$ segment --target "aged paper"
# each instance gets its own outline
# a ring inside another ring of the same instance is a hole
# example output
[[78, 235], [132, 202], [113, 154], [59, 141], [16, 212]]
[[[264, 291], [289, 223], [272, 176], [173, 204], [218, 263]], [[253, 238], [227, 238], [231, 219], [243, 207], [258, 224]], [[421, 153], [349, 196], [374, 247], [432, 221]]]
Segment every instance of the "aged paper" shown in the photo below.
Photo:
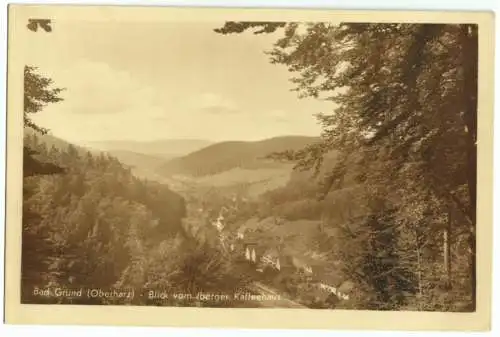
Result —
[[491, 267], [492, 257], [493, 13], [174, 8], [154, 7], [14, 5], [9, 7], [6, 268], [6, 322], [20, 324], [70, 324], [322, 329], [487, 330], [490, 326]]

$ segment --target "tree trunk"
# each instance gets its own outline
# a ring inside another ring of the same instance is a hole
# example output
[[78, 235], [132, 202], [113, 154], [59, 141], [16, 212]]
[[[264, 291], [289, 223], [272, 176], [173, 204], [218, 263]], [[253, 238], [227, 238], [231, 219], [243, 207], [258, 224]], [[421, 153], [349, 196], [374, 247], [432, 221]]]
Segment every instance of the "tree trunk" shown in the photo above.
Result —
[[420, 243], [420, 237], [416, 228], [414, 233], [415, 235], [416, 248], [417, 262], [418, 288], [419, 295], [418, 298], [418, 310], [422, 310], [423, 297], [422, 280], [422, 264], [421, 260]]
[[443, 262], [445, 274], [445, 286], [448, 290], [451, 286], [451, 257], [450, 244], [451, 222], [451, 207], [448, 213], [448, 217], [446, 225], [443, 231], [443, 258], [444, 258]]
[[476, 306], [476, 228], [477, 172], [477, 149], [476, 144], [477, 136], [477, 98], [478, 84], [477, 80], [478, 74], [478, 48], [477, 25], [462, 25], [460, 29], [460, 37], [462, 49], [463, 83], [463, 118], [466, 129], [467, 139], [467, 174], [469, 198], [469, 205], [470, 217], [472, 221], [468, 242], [470, 250], [471, 284], [472, 305], [471, 310], [475, 312]]

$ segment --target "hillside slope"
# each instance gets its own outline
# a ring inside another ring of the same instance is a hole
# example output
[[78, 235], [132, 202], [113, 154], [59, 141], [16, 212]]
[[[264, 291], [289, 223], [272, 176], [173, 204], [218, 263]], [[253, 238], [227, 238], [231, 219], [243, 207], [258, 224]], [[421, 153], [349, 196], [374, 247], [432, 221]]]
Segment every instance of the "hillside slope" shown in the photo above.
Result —
[[[88, 287], [92, 286], [111, 287], [129, 277], [135, 260], [141, 258], [150, 247], [157, 247], [160, 242], [182, 233], [182, 220], [186, 214], [185, 200], [165, 185], [137, 178], [115, 158], [103, 153], [92, 153], [49, 135], [40, 136], [29, 131], [25, 133], [24, 146], [31, 152], [30, 157], [40, 163], [63, 169], [45, 173], [34, 172], [23, 179], [22, 290], [22, 303], [31, 303], [38, 300], [32, 293], [33, 287], [47, 284]], [[29, 169], [33, 161], [27, 161], [25, 156], [24, 170]], [[53, 302], [58, 299], [46, 299]]]
[[160, 155], [156, 155], [140, 153], [126, 150], [111, 150], [105, 152], [116, 158], [122, 163], [128, 167], [132, 168], [134, 172], [136, 171], [140, 172], [155, 171], [158, 167], [164, 163], [165, 159]]
[[110, 152], [120, 151], [124, 151], [148, 155], [165, 159], [170, 159], [196, 151], [212, 144], [211, 141], [194, 139], [164, 139], [166, 140], [144, 141], [131, 141], [125, 140], [94, 142], [89, 142], [88, 147]]
[[184, 156], [169, 161], [159, 168], [159, 173], [167, 176], [177, 174], [194, 176], [198, 177], [216, 174], [236, 168], [247, 169], [281, 168], [283, 164], [272, 160], [264, 158], [274, 152], [279, 152], [287, 150], [295, 150], [300, 149], [318, 140], [316, 137], [296, 136], [283, 136], [254, 142], [236, 141], [230, 141], [214, 144]]

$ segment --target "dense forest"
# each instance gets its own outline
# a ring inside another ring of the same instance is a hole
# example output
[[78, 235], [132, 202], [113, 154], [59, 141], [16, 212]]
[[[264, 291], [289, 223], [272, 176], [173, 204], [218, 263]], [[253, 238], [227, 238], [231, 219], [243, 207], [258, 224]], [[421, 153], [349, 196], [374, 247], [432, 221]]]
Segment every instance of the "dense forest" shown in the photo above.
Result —
[[[185, 292], [230, 290], [244, 280], [237, 278], [217, 248], [200, 241], [182, 226], [182, 220], [186, 215], [186, 206], [183, 198], [162, 184], [137, 178], [116, 159], [104, 154], [94, 154], [50, 136], [26, 132], [25, 147], [30, 149], [30, 155], [25, 157], [25, 172], [33, 172], [24, 178], [23, 198], [22, 302], [27, 303], [40, 303], [40, 297], [33, 294], [33, 289], [46, 287], [116, 289], [134, 289], [139, 292], [154, 289]], [[106, 299], [73, 299], [52, 297], [44, 299], [50, 303], [54, 302], [96, 304], [108, 303]], [[46, 167], [51, 167], [52, 171], [37, 171], [32, 162], [41, 163]], [[146, 304], [155, 302], [135, 297], [134, 304]]]
[[[248, 31], [258, 34], [275, 34], [276, 42], [268, 54], [272, 63], [287, 67], [293, 76], [291, 80], [299, 97], [310, 97], [332, 101], [332, 111], [320, 113], [317, 117], [323, 128], [322, 141], [298, 151], [286, 151], [275, 156], [295, 161], [297, 169], [317, 171], [320, 177], [317, 200], [326, 200], [322, 207], [324, 228], [334, 229], [329, 252], [335, 261], [340, 261], [339, 272], [356, 284], [356, 299], [350, 303], [351, 307], [384, 310], [434, 310], [475, 311], [476, 275], [475, 236], [476, 224], [477, 91], [478, 31], [475, 25], [406, 24], [262, 22], [228, 22], [214, 31], [221, 34], [239, 34]], [[322, 169], [325, 155], [334, 150], [338, 152], [336, 164], [326, 171]]]
[[[47, 104], [56, 104], [64, 99], [62, 95], [64, 89], [55, 87], [52, 80], [35, 67], [26, 65], [24, 75], [24, 114], [23, 213], [21, 299], [22, 303], [60, 303], [93, 304], [120, 303], [166, 305], [199, 305], [199, 303], [174, 298], [159, 302], [140, 294], [150, 289], [184, 293], [194, 293], [198, 291], [231, 291], [246, 281], [231, 270], [227, 259], [222, 256], [220, 249], [198, 239], [182, 224], [187, 212], [184, 198], [165, 185], [134, 176], [130, 169], [108, 154], [81, 148], [50, 135], [48, 129], [38, 126], [32, 119], [33, 114], [40, 113]], [[96, 297], [40, 296], [34, 289], [70, 289], [133, 290], [139, 293], [132, 299]]]

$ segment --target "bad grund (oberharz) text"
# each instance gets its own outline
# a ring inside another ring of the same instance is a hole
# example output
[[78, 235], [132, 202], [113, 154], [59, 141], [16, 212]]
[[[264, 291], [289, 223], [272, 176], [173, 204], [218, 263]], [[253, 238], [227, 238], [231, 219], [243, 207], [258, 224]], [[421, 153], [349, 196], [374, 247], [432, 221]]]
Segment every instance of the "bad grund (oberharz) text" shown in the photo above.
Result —
[[88, 289], [80, 288], [63, 288], [59, 287], [51, 288], [44, 288], [34, 287], [33, 291], [33, 295], [37, 296], [46, 297], [54, 297], [77, 298], [85, 297], [90, 298], [123, 298], [132, 299], [134, 296], [134, 290], [118, 290], [120, 289], [105, 290], [98, 288], [92, 288]]

